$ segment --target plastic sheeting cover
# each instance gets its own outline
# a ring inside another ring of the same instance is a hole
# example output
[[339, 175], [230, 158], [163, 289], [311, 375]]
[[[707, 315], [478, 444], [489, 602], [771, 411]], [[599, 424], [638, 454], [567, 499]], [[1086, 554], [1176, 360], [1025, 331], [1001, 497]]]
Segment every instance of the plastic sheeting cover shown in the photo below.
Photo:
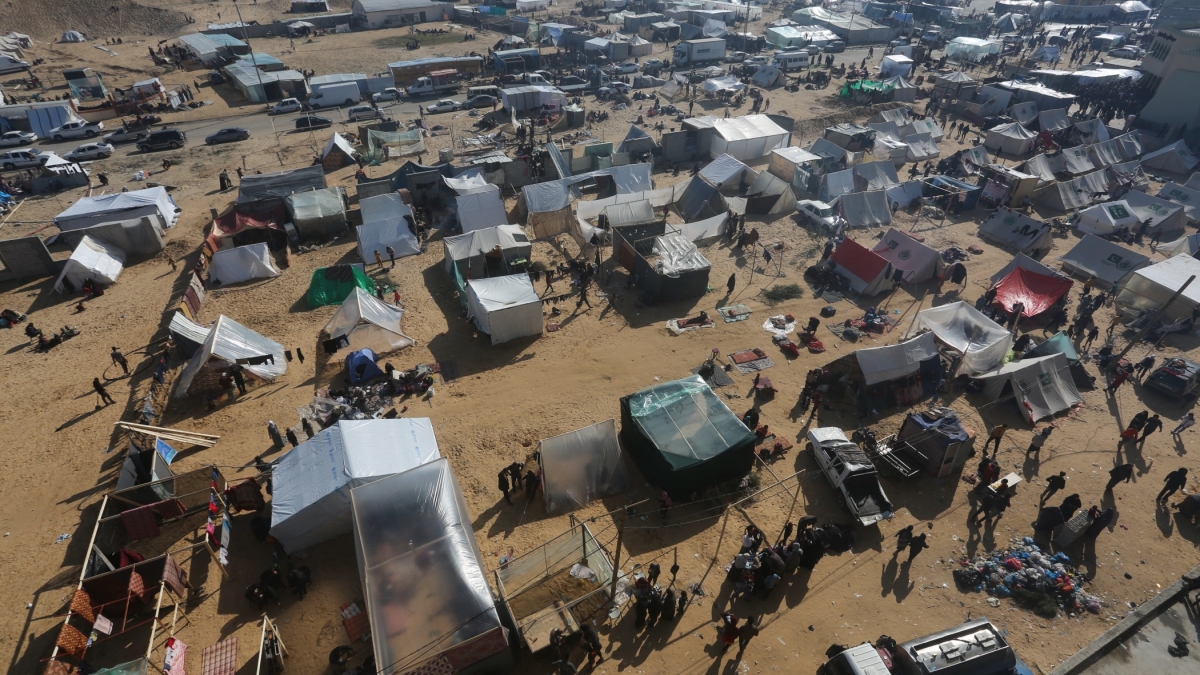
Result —
[[722, 154], [710, 162], [701, 169], [698, 175], [711, 185], [721, 188], [731, 181], [739, 179], [748, 168], [744, 163], [728, 154]]
[[245, 370], [264, 380], [271, 381], [286, 371], [287, 365], [283, 346], [249, 329], [226, 316], [220, 315], [215, 323], [203, 345], [185, 366], [176, 383], [175, 398], [185, 397], [196, 374], [214, 358], [232, 365], [236, 360], [271, 355], [273, 362], [244, 366]]
[[[1200, 276], [1200, 261], [1185, 255], [1178, 255], [1172, 258], [1138, 270], [1128, 279], [1116, 298], [1117, 303], [1136, 310], [1155, 310], [1163, 306], [1172, 295], [1182, 287], [1189, 277], [1193, 275]], [[1200, 305], [1200, 284], [1193, 282], [1170, 307], [1166, 312], [1167, 319], [1175, 320], [1189, 315], [1193, 308]]]
[[1200, 234], [1191, 234], [1166, 244], [1159, 244], [1157, 248], [1157, 252], [1166, 254], [1169, 258], [1178, 255], [1192, 255], [1200, 249]]
[[467, 286], [468, 315], [472, 317], [479, 330], [490, 335], [492, 345], [527, 336], [542, 335], [543, 321], [540, 298], [534, 290], [531, 280], [526, 273], [506, 276], [471, 280]]
[[906, 155], [906, 159], [911, 162], [931, 160], [940, 157], [940, 150], [937, 144], [929, 133], [923, 133], [906, 136], [903, 140], [908, 147]]
[[1012, 311], [1014, 304], [1019, 302], [1024, 305], [1023, 316], [1036, 317], [1050, 308], [1070, 289], [1072, 282], [1057, 275], [1044, 275], [1018, 267], [1014, 269], [996, 284], [996, 301], [1007, 311]]
[[92, 197], [83, 197], [53, 218], [60, 230], [67, 231], [112, 222], [127, 220], [156, 213], [161, 216], [164, 227], [171, 228], [178, 219], [179, 215], [175, 204], [164, 187], [155, 187], [127, 192], [120, 192]]
[[628, 400], [631, 417], [640, 430], [676, 469], [699, 463], [716, 456], [745, 441], [752, 433], [697, 374], [685, 379], [659, 384], [632, 394]]
[[1072, 148], [1066, 148], [1062, 150], [1061, 154], [1066, 170], [1074, 175], [1078, 175], [1093, 171], [1097, 168], [1093, 163], [1090, 156], [1088, 147], [1080, 145]]
[[611, 419], [599, 423], [541, 441], [539, 446], [543, 476], [543, 487], [547, 512], [558, 514], [578, 509], [597, 499], [621, 493], [627, 490], [630, 484], [618, 441], [615, 420]]
[[837, 206], [849, 227], [877, 227], [891, 224], [892, 218], [886, 193], [882, 190], [874, 190], [867, 192], [859, 192], [842, 195]]
[[347, 336], [349, 340], [349, 349], [353, 351], [368, 349], [376, 353], [385, 353], [413, 345], [415, 340], [404, 334], [401, 324], [405, 309], [388, 304], [355, 286], [354, 292], [346, 298], [322, 330], [329, 338]]
[[270, 199], [280, 199], [297, 192], [325, 189], [327, 185], [323, 169], [319, 164], [303, 168], [263, 174], [247, 174], [240, 179], [237, 203], [241, 204]]
[[226, 285], [239, 283], [257, 278], [271, 278], [279, 276], [279, 271], [275, 268], [267, 244], [262, 242], [218, 251], [213, 254], [209, 270], [210, 283], [214, 285]]
[[571, 187], [577, 183], [593, 180], [598, 176], [611, 176], [618, 194], [653, 190], [651, 171], [652, 167], [648, 162], [630, 165], [618, 166], [577, 175], [562, 179], [524, 186], [522, 190], [523, 199], [529, 213], [542, 213], [559, 211], [567, 207], [571, 200]]
[[938, 356], [935, 334], [927, 333], [898, 344], [875, 348], [859, 349], [855, 351], [855, 356], [868, 386], [905, 377], [919, 372], [921, 362]]
[[900, 183], [894, 164], [889, 161], [876, 161], [856, 165], [852, 170], [856, 178], [856, 191], [860, 186], [860, 181], [864, 184], [861, 191], [876, 190], [881, 190]]
[[854, 173], [851, 168], [846, 170], [825, 174], [821, 179], [818, 191], [818, 199], [827, 203], [831, 202], [843, 195], [854, 193]]
[[1039, 131], [1045, 131], [1056, 132], [1070, 127], [1072, 124], [1068, 118], [1066, 109], [1062, 108], [1057, 108], [1038, 112]]
[[999, 365], [1012, 346], [1012, 334], [967, 303], [958, 302], [922, 310], [917, 317], [917, 326], [929, 329], [946, 344], [964, 354], [963, 367], [968, 374], [985, 372]]
[[123, 269], [126, 254], [117, 247], [84, 234], [82, 239], [65, 264], [53, 288], [60, 293], [64, 292], [63, 280], [69, 280], [77, 292], [81, 289], [84, 282], [89, 279], [103, 285], [111, 285], [115, 282]]
[[456, 197], [457, 210], [459, 223], [464, 233], [480, 229], [508, 224], [508, 217], [501, 199], [499, 188], [493, 185], [491, 190], [476, 192], [466, 195], [460, 195]]
[[655, 238], [652, 248], [653, 253], [659, 257], [656, 266], [656, 271], [666, 276], [676, 277], [683, 272], [702, 270], [711, 268], [711, 264], [699, 251], [693, 242], [681, 234], [666, 234]]
[[1007, 207], [1000, 207], [980, 225], [980, 234], [985, 238], [997, 242], [1021, 252], [1028, 252], [1048, 247], [1052, 236], [1049, 224], [1034, 219], [1020, 212]]
[[1011, 384], [1011, 393], [1026, 420], [1031, 424], [1041, 419], [1069, 409], [1074, 405], [1082, 403], [1082, 398], [1073, 382], [1066, 356], [1060, 352], [1049, 356], [1025, 359], [1004, 365], [992, 372], [976, 376], [985, 382], [984, 393], [991, 401], [999, 400], [1007, 391], [1006, 386]]
[[1008, 264], [990, 278], [993, 285], [1007, 276], [1014, 269], [1019, 268], [1031, 271], [1040, 274], [1048, 276], [1055, 276], [1059, 274], [1055, 270], [1028, 256], [1023, 253], [1018, 252]]
[[1184, 141], [1180, 139], [1171, 144], [1153, 152], [1145, 154], [1142, 158], [1142, 163], [1144, 167], [1180, 174], [1184, 174], [1192, 170], [1200, 161], [1191, 152]]
[[700, 241], [722, 235], [727, 232], [728, 213], [723, 213], [708, 219], [689, 223], [678, 226], [682, 236], [693, 242]]

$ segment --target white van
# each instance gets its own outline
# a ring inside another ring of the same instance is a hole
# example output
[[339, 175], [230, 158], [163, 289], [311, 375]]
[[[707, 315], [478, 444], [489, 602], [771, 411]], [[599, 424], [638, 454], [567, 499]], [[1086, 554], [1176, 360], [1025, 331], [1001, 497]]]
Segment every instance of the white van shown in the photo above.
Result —
[[810, 58], [809, 53], [805, 51], [776, 54], [775, 58], [772, 60], [771, 65], [784, 71], [788, 71], [806, 68], [810, 66]]

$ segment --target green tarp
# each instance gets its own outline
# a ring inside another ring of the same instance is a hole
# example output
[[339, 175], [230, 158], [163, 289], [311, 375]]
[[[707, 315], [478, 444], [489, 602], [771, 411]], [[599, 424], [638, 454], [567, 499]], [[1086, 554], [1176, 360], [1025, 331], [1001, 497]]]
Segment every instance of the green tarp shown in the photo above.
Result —
[[868, 92], [880, 92], [885, 94], [893, 90], [895, 86], [883, 82], [868, 80], [858, 80], [846, 83], [843, 87], [840, 93], [841, 97], [847, 98], [857, 93]]
[[314, 271], [307, 294], [307, 303], [310, 309], [328, 305], [337, 305], [342, 303], [353, 291], [356, 286], [371, 294], [375, 295], [375, 284], [364, 272], [352, 265], [336, 265], [325, 268], [320, 268]]

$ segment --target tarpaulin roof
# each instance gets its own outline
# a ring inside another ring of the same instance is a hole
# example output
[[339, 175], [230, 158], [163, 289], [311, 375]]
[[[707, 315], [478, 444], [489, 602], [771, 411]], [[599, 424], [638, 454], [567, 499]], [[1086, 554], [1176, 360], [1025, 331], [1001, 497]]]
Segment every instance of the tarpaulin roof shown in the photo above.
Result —
[[1012, 334], [967, 303], [960, 301], [923, 310], [917, 314], [917, 325], [929, 329], [946, 344], [964, 354], [963, 365], [964, 371], [969, 374], [984, 372], [998, 366], [1012, 346]]
[[697, 176], [688, 179], [683, 185], [682, 190], [676, 189], [676, 207], [685, 220], [689, 221], [705, 217], [706, 212], [713, 212], [709, 206], [710, 202], [718, 193], [717, 188], [702, 180]]
[[646, 132], [635, 125], [631, 125], [630, 129], [623, 140], [616, 148], [616, 152], [648, 152], [658, 147], [656, 141]]
[[685, 188], [683, 182], [675, 188], [669, 187], [655, 190], [618, 194], [607, 198], [592, 200], [582, 200], [574, 203], [576, 213], [579, 217], [589, 221], [594, 219], [602, 213], [610, 206], [645, 201], [655, 208], [663, 208], [674, 202], [676, 192], [682, 194]]
[[[1191, 275], [1200, 276], [1200, 261], [1186, 255], [1178, 255], [1164, 261], [1135, 271], [1128, 279], [1116, 298], [1118, 304], [1140, 311], [1152, 311], [1160, 308], [1180, 289]], [[1189, 315], [1192, 309], [1200, 305], [1200, 284], [1193, 282], [1171, 306], [1167, 311], [1168, 320], [1176, 320]]]
[[1023, 125], [1029, 126], [1038, 119], [1038, 109], [1036, 103], [1032, 102], [1023, 102], [1011, 106], [1008, 110], [1009, 115], [1019, 123]]
[[913, 162], [918, 161], [925, 161], [935, 159], [940, 156], [940, 149], [929, 133], [923, 133], [906, 136], [903, 140], [908, 147], [906, 155], [906, 159]]
[[1059, 274], [1057, 271], [1026, 255], [1024, 253], [1018, 252], [1008, 264], [998, 272], [991, 277], [991, 283], [995, 284], [1005, 277], [1013, 270], [1019, 268], [1031, 271], [1041, 275], [1054, 276]]
[[455, 177], [443, 177], [444, 183], [458, 194], [468, 194], [479, 191], [485, 191], [490, 190], [482, 168], [476, 167], [467, 170]]
[[629, 489], [630, 483], [618, 441], [615, 420], [610, 419], [599, 423], [540, 441], [539, 447], [543, 486], [547, 512], [558, 514], [576, 510], [597, 499], [621, 493]]
[[1006, 310], [1012, 312], [1014, 303], [1021, 302], [1024, 306], [1024, 316], [1033, 317], [1040, 315], [1054, 305], [1070, 288], [1073, 282], [1056, 275], [1044, 275], [1017, 267], [997, 283], [995, 287], [997, 292], [996, 299]]
[[358, 253], [364, 263], [374, 262], [374, 252], [378, 251], [382, 257], [387, 257], [387, 248], [391, 246], [397, 258], [420, 253], [421, 247], [405, 216], [412, 216], [412, 210], [397, 193], [387, 193], [360, 200], [360, 209], [364, 223], [357, 228]]
[[833, 252], [831, 259], [837, 266], [836, 272], [849, 280], [851, 288], [857, 293], [869, 296], [886, 290], [890, 266], [887, 260], [871, 250], [864, 247], [850, 238], [845, 238]]
[[922, 362], [938, 356], [936, 340], [934, 334], [926, 333], [901, 343], [876, 348], [858, 349], [854, 353], [860, 368], [863, 372], [865, 384], [869, 386], [902, 378], [915, 374], [920, 371]]
[[331, 154], [335, 149], [343, 154], [349, 160], [353, 160], [356, 153], [351, 143], [339, 133], [335, 132], [330, 138], [322, 152], [321, 156], [323, 160]]
[[325, 189], [327, 185], [323, 168], [320, 164], [307, 167], [270, 173], [244, 175], [240, 181], [237, 202], [239, 204], [269, 199], [281, 199], [297, 192]]
[[903, 126], [908, 124], [912, 121], [911, 114], [911, 109], [907, 107], [901, 107], [877, 111], [868, 121], [868, 126], [875, 128], [871, 123], [881, 123], [892, 122], [899, 126]]
[[111, 285], [116, 281], [123, 268], [125, 253], [116, 246], [84, 234], [79, 243], [66, 262], [53, 288], [60, 293], [64, 292], [64, 280], [68, 280], [75, 291], [79, 291], [87, 279], [102, 285]]
[[174, 225], [178, 218], [178, 209], [164, 187], [155, 187], [127, 192], [119, 192], [91, 197], [82, 197], [54, 218], [54, 223], [63, 232], [106, 223], [139, 218], [144, 215], [157, 214], [163, 219], [163, 226], [168, 228]]
[[895, 268], [904, 271], [904, 281], [910, 283], [918, 283], [936, 277], [940, 272], [942, 265], [940, 252], [914, 239], [910, 236], [892, 227], [874, 248], [874, 252], [884, 258]]
[[514, 275], [470, 280], [467, 286], [468, 312], [479, 330], [491, 336], [491, 343], [495, 345], [520, 337], [541, 335], [543, 327], [541, 300], [535, 291], [528, 274], [523, 273]]
[[703, 91], [712, 93], [721, 92], [736, 92], [746, 88], [746, 85], [740, 81], [737, 77], [731, 75], [727, 75], [722, 77], [706, 79], [701, 86]]
[[1181, 205], [1189, 219], [1194, 222], [1200, 222], [1200, 191], [1170, 181], [1162, 187], [1156, 195], [1160, 198]]
[[237, 360], [266, 356], [272, 357], [271, 361], [252, 365], [243, 365], [246, 371], [264, 380], [271, 381], [286, 371], [287, 364], [283, 346], [269, 339], [221, 314], [214, 324], [202, 346], [185, 366], [177, 380], [175, 398], [185, 397], [196, 375], [214, 358], [232, 366]]
[[1159, 234], [1160, 238], [1168, 239], [1175, 238], [1177, 232], [1182, 232], [1186, 226], [1187, 218], [1182, 205], [1175, 203], [1135, 190], [1130, 190], [1124, 194], [1124, 198], [1141, 222], [1152, 221], [1148, 231], [1153, 234]]
[[853, 172], [856, 178], [856, 191], [881, 190], [900, 183], [894, 164], [890, 162], [877, 161], [858, 164], [853, 167]]
[[318, 433], [282, 456], [275, 464], [272, 477], [271, 531], [289, 553], [296, 553], [350, 531], [352, 527], [350, 489], [396, 474], [437, 459], [440, 453], [431, 421], [427, 418], [400, 418], [396, 419], [342, 420]]
[[874, 227], [888, 225], [892, 222], [891, 213], [885, 192], [881, 189], [865, 192], [859, 192], [842, 195], [837, 202], [837, 206], [849, 227]]
[[1077, 212], [1078, 219], [1075, 224], [1075, 228], [1082, 232], [1100, 235], [1106, 235], [1110, 234], [1120, 227], [1136, 225], [1139, 221], [1138, 216], [1125, 200], [1118, 200], [1092, 206]]
[[322, 329], [325, 334], [332, 338], [347, 336], [349, 340], [349, 349], [355, 351], [367, 349], [380, 354], [385, 354], [414, 344], [414, 340], [403, 333], [401, 323], [404, 313], [404, 308], [388, 304], [356, 286]]
[[1038, 135], [1026, 129], [1017, 122], [1001, 125], [988, 130], [985, 137], [984, 146], [990, 149], [1001, 151], [1010, 154], [1018, 155], [1027, 153], [1032, 149]]
[[929, 133], [935, 142], [940, 142], [944, 137], [944, 132], [932, 117], [927, 117], [924, 119], [914, 120], [900, 129], [901, 136], [906, 137], [916, 134]]
[[923, 195], [923, 183], [918, 180], [910, 180], [895, 186], [890, 186], [886, 188], [885, 193], [889, 201], [889, 207], [894, 203], [899, 204], [901, 208], [908, 208], [914, 200], [921, 199]]
[[996, 401], [1007, 395], [1012, 395], [1023, 416], [1031, 425], [1041, 419], [1067, 410], [1083, 401], [1071, 377], [1066, 356], [1061, 353], [1017, 361], [1004, 365], [993, 371], [975, 376], [984, 381], [984, 394], [989, 400]]
[[1142, 166], [1178, 174], [1184, 174], [1192, 170], [1200, 161], [1191, 152], [1184, 141], [1181, 139], [1156, 151], [1145, 154], [1142, 158]]
[[355, 286], [372, 294], [375, 290], [375, 284], [360, 268], [361, 266], [342, 264], [314, 270], [306, 296], [308, 307], [312, 309], [327, 305], [340, 304], [354, 292]]
[[1075, 178], [1069, 181], [1052, 183], [1038, 190], [1035, 196], [1037, 202], [1060, 211], [1066, 211], [1083, 207], [1107, 195], [1109, 189], [1107, 173], [1103, 170], [1098, 170]]
[[571, 200], [571, 186], [603, 176], [611, 177], [616, 187], [617, 194], [652, 190], [651, 164], [639, 163], [630, 165], [616, 166], [573, 176], [554, 181], [550, 181], [524, 186], [521, 191], [528, 213], [538, 213], [558, 211], [567, 207]]
[[1056, 155], [1054, 159], [1061, 160], [1057, 162], [1054, 162], [1044, 154], [1038, 154], [1019, 165], [1018, 168], [1025, 172], [1038, 177], [1040, 181], [1053, 183], [1057, 180], [1056, 176], [1056, 172], [1065, 168], [1060, 157]]
[[748, 168], [744, 163], [728, 154], [723, 154], [715, 158], [701, 169], [698, 175], [711, 185], [721, 188], [733, 181], [740, 178]]
[[716, 120], [713, 125], [716, 132], [711, 143], [711, 156], [716, 157], [726, 152], [741, 161], [751, 161], [767, 155], [774, 149], [787, 146], [790, 134], [764, 114], [759, 114], [733, 118]]
[[275, 267], [268, 246], [265, 242], [261, 242], [217, 251], [213, 255], [209, 264], [209, 279], [212, 287], [239, 283], [257, 278], [271, 278], [279, 276], [279, 272]]
[[1086, 234], [1070, 251], [1058, 258], [1069, 272], [1079, 271], [1110, 283], [1117, 282], [1123, 279], [1130, 273], [1144, 266], [1150, 259], [1146, 256], [1094, 235]]
[[1050, 227], [1047, 223], [1036, 220], [1020, 212], [1007, 207], [1001, 207], [979, 225], [981, 236], [1021, 252], [1028, 252], [1049, 247], [1052, 236]]
[[822, 176], [818, 190], [818, 199], [827, 203], [832, 202], [841, 196], [855, 191], [854, 173], [851, 168], [841, 171], [829, 173]]
[[1102, 121], [1097, 118], [1078, 122], [1073, 125], [1072, 137], [1077, 138], [1082, 142], [1088, 144], [1108, 140], [1110, 137], [1106, 126]]

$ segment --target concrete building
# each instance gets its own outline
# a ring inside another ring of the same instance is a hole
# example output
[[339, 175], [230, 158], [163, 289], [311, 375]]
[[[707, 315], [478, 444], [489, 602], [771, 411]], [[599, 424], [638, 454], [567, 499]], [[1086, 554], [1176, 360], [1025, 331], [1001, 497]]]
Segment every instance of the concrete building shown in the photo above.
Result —
[[1138, 127], [1146, 129], [1169, 140], [1187, 125], [1187, 130], [1200, 131], [1200, 28], [1167, 27], [1156, 34], [1147, 53], [1142, 61], [1142, 68], [1150, 79], [1148, 85], [1155, 88], [1156, 93], [1143, 110], [1138, 121]]
[[351, 27], [357, 30], [376, 29], [447, 20], [443, 18], [453, 13], [453, 5], [431, 0], [354, 0], [352, 7]]

